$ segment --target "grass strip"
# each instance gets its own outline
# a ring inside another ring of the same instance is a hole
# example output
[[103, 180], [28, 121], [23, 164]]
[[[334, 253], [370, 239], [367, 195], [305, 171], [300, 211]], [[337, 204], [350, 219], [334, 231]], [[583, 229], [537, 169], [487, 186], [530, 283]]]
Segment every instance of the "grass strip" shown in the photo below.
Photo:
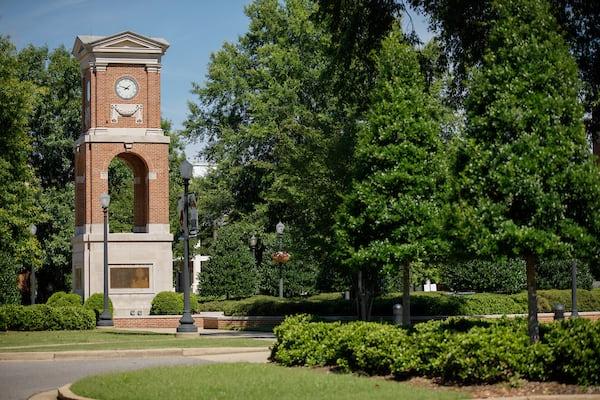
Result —
[[176, 338], [174, 334], [163, 334], [134, 332], [100, 331], [52, 331], [30, 332], [9, 332], [0, 333], [0, 352], [36, 352], [86, 350], [115, 350], [138, 349], [169, 348], [227, 347], [267, 347], [274, 342], [269, 340], [241, 338], [216, 338], [210, 337]]
[[241, 399], [250, 400], [323, 399], [366, 400], [371, 399], [450, 400], [468, 398], [467, 394], [449, 390], [433, 390], [393, 381], [317, 371], [306, 368], [288, 368], [270, 364], [232, 363], [234, 364], [220, 364], [153, 368], [130, 372], [102, 375], [84, 378], [73, 385], [70, 389], [76, 394], [101, 400], [126, 399], [134, 400], [173, 399]]

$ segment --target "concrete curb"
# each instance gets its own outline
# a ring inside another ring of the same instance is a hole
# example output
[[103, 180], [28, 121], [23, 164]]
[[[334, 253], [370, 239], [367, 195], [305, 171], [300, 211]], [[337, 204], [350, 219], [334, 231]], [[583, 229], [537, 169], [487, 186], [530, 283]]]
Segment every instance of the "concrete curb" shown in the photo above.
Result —
[[58, 388], [58, 394], [57, 399], [62, 400], [95, 400], [90, 398], [80, 396], [75, 394], [70, 390], [71, 384], [68, 384]]
[[82, 351], [46, 352], [26, 352], [0, 353], [0, 361], [41, 361], [64, 360], [91, 359], [123, 358], [130, 357], [171, 357], [175, 356], [192, 357], [198, 356], [241, 353], [265, 352], [269, 351], [269, 347], [213, 347], [211, 348], [174, 348], [152, 349], [120, 350], [104, 350]]

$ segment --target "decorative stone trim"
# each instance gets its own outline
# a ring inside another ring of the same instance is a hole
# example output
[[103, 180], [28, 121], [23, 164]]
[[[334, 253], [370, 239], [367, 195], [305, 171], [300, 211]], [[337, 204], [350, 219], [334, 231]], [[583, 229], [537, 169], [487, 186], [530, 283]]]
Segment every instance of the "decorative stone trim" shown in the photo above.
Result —
[[143, 104], [111, 104], [111, 123], [117, 123], [120, 116], [121, 117], [129, 117], [134, 116], [136, 125], [143, 123]]

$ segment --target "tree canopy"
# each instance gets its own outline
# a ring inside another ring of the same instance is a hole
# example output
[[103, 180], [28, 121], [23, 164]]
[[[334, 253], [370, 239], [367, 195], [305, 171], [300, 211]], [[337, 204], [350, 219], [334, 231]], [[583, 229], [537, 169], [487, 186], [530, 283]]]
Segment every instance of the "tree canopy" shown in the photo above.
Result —
[[[457, 142], [457, 148], [452, 167], [453, 184], [452, 213], [449, 229], [456, 253], [466, 257], [470, 255], [492, 256], [496, 254], [522, 257], [527, 261], [530, 319], [537, 319], [535, 296], [535, 267], [540, 257], [557, 254], [566, 257], [597, 257], [599, 248], [596, 239], [599, 233], [600, 174], [589, 148], [582, 121], [583, 109], [578, 99], [580, 84], [576, 64], [572, 58], [545, 1], [541, 0], [495, 0], [492, 5], [497, 16], [490, 31], [481, 67], [473, 69], [466, 102], [466, 129]], [[532, 339], [537, 339], [537, 324], [530, 321]]]

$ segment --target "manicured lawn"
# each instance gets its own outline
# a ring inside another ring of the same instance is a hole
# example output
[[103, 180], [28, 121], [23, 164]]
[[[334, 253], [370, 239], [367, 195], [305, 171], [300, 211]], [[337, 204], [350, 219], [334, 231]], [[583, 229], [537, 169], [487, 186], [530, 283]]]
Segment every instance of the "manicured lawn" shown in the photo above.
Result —
[[75, 383], [70, 389], [76, 394], [101, 400], [118, 399], [140, 400], [167, 399], [243, 399], [247, 400], [321, 399], [424, 399], [452, 400], [469, 397], [467, 394], [446, 390], [432, 390], [421, 388], [398, 382], [340, 374], [326, 373], [305, 368], [289, 368], [268, 364], [254, 364], [236, 363], [193, 366], [163, 367], [124, 373], [116, 373], [85, 378]]
[[138, 332], [92, 330], [90, 331], [51, 331], [29, 332], [16, 332], [12, 331], [0, 333], [0, 352], [26, 352], [88, 350], [135, 349], [158, 348], [184, 348], [207, 347], [269, 347], [273, 341], [241, 338], [214, 338], [210, 337], [176, 338], [174, 334], [165, 334]]

